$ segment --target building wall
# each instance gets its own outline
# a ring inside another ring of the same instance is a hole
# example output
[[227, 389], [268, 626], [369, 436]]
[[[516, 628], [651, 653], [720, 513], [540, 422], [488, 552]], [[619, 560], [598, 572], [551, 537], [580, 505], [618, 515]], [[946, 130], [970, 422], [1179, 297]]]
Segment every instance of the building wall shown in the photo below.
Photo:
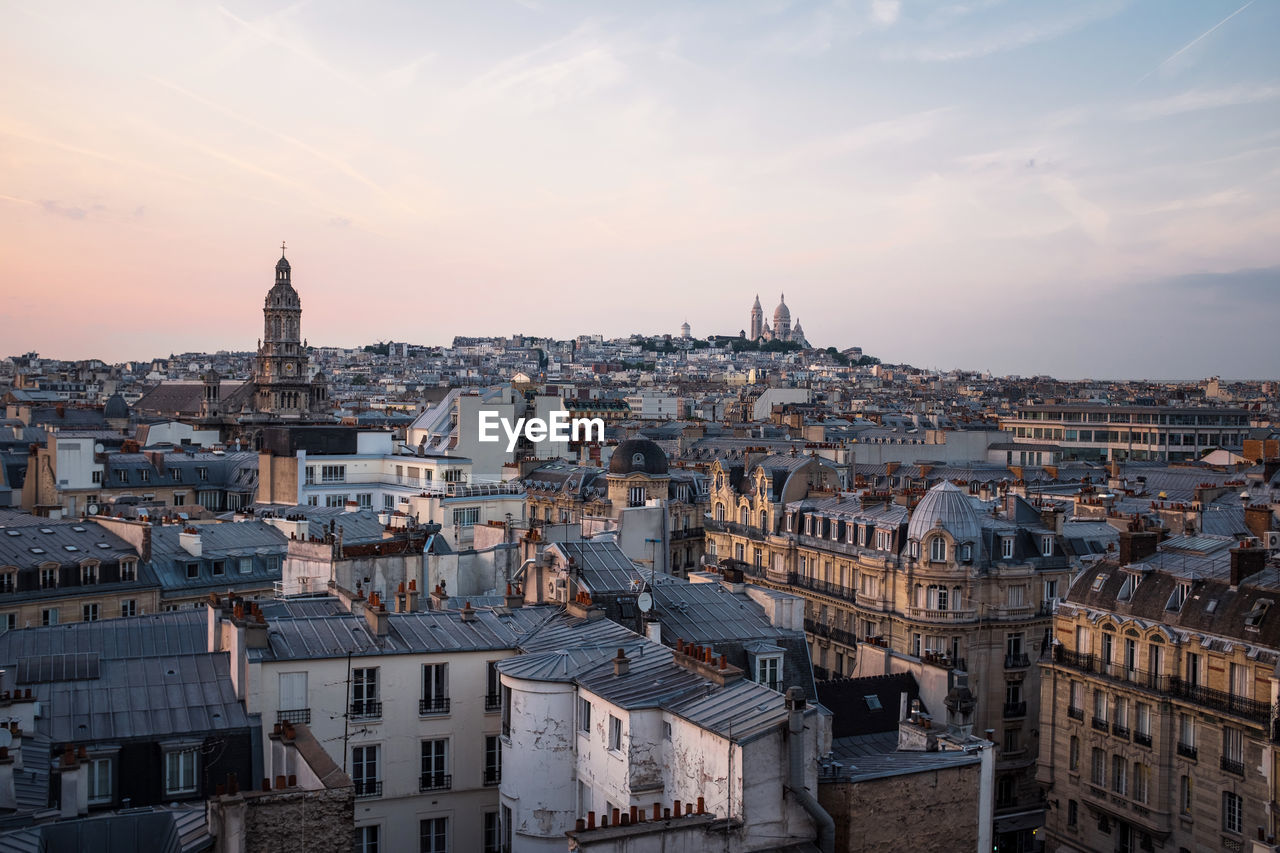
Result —
[[853, 782], [824, 783], [819, 786], [818, 801], [835, 820], [836, 848], [837, 853], [875, 853], [902, 848], [906, 838], [913, 853], [949, 853], [978, 850], [979, 800], [981, 765], [976, 764]]

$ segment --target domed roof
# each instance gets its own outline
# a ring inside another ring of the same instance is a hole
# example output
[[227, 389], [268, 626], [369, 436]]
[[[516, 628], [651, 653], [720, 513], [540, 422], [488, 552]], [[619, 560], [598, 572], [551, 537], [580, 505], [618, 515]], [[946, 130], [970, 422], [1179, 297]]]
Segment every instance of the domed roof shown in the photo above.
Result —
[[107, 401], [104, 407], [103, 416], [107, 419], [128, 419], [130, 416], [130, 410], [128, 405], [120, 393], [116, 391]]
[[976, 545], [981, 541], [981, 522], [972, 502], [966, 493], [948, 481], [943, 481], [929, 490], [922, 498], [911, 515], [908, 526], [908, 538], [919, 541], [941, 522], [941, 526], [959, 542], [970, 542]]
[[290, 270], [291, 266], [286, 257], [282, 254], [281, 258], [277, 262], [276, 266], [276, 270]]
[[785, 300], [784, 296], [780, 296], [780, 302], [774, 313], [774, 323], [775, 327], [784, 323], [789, 324], [790, 320], [790, 313], [789, 309], [785, 304]]
[[665, 452], [653, 441], [643, 438], [634, 438], [622, 442], [615, 449], [609, 462], [609, 474], [626, 476], [635, 473], [642, 473], [652, 476], [664, 476], [668, 474], [668, 461]]

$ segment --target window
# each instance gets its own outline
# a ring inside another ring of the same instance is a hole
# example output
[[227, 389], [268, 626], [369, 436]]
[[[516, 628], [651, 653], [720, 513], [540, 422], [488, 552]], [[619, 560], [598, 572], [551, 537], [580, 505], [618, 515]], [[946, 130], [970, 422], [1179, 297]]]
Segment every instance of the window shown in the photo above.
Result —
[[422, 668], [422, 692], [419, 711], [421, 715], [449, 713], [450, 707], [450, 701], [448, 697], [448, 681], [447, 662], [436, 664], [424, 664]]
[[485, 700], [485, 712], [495, 711], [499, 709], [500, 701], [500, 675], [497, 666], [498, 661], [487, 661], [487, 684]]
[[195, 579], [199, 577], [200, 573], [199, 569], [200, 569], [199, 563], [188, 563], [186, 566], [186, 575], [188, 579]]
[[1070, 687], [1070, 703], [1069, 708], [1074, 710], [1077, 709], [1083, 712], [1084, 705], [1083, 698], [1084, 686], [1082, 682], [1072, 681]]
[[591, 704], [588, 699], [579, 697], [578, 702], [578, 727], [581, 732], [589, 733], [591, 720]]
[[499, 737], [488, 734], [485, 738], [485, 758], [483, 784], [488, 786], [500, 784], [501, 779], [501, 742]]
[[996, 803], [998, 807], [1005, 807], [1010, 806], [1016, 803], [1016, 781], [1014, 777], [1009, 775], [1002, 775], [996, 781]]
[[1078, 804], [1076, 800], [1073, 799], [1068, 801], [1067, 820], [1068, 826], [1073, 828], [1078, 825]]
[[500, 849], [505, 853], [509, 853], [512, 849], [513, 826], [512, 813], [510, 807], [504, 805], [500, 807], [500, 819], [499, 823], [500, 841]]
[[198, 754], [197, 749], [193, 748], [169, 751], [165, 755], [165, 796], [196, 793], [197, 788], [196, 766]]
[[1231, 662], [1229, 674], [1229, 689], [1232, 696], [1247, 698], [1250, 696], [1250, 667]]
[[1078, 771], [1079, 765], [1080, 742], [1078, 737], [1073, 735], [1070, 739], [1069, 750], [1069, 767], [1072, 772]]
[[485, 812], [483, 816], [483, 853], [500, 853], [499, 817], [497, 812]]
[[379, 839], [380, 834], [378, 825], [356, 827], [354, 849], [358, 853], [380, 853]]
[[429, 817], [419, 823], [420, 853], [448, 853], [449, 845], [449, 817]]
[[1112, 791], [1123, 796], [1126, 792], [1127, 772], [1127, 760], [1122, 756], [1117, 754], [1112, 757]]
[[98, 583], [98, 564], [92, 563], [81, 566], [81, 585], [93, 585]]
[[100, 484], [102, 482], [102, 478], [103, 472], [99, 470], [92, 471], [91, 479], [92, 483], [96, 484]]
[[354, 783], [356, 797], [373, 797], [381, 795], [381, 783], [378, 776], [379, 768], [379, 753], [380, 747], [376, 745], [358, 746], [352, 749], [351, 775]]
[[1091, 632], [1087, 628], [1078, 626], [1076, 629], [1076, 652], [1079, 654], [1091, 654]]
[[178, 468], [171, 468], [169, 470], [171, 477], [174, 482], [182, 482], [182, 469]]
[[208, 467], [197, 467], [196, 470], [197, 476], [200, 481], [208, 481]]
[[1021, 607], [1025, 605], [1026, 593], [1026, 586], [1018, 585], [1020, 586], [1012, 586], [1008, 588], [1008, 605], [1011, 607]]
[[42, 617], [41, 624], [44, 626], [59, 625], [59, 610], [56, 608], [47, 608], [42, 610]]
[[1092, 749], [1091, 758], [1091, 783], [1096, 786], [1100, 787], [1104, 787], [1106, 783], [1106, 757], [1105, 752], [1101, 749], [1096, 747]]
[[137, 615], [137, 601], [134, 599], [126, 599], [121, 601], [121, 617], [124, 618], [135, 616]]
[[321, 483], [340, 483], [345, 482], [345, 465], [321, 465]]
[[628, 507], [639, 507], [645, 505], [646, 495], [646, 488], [643, 486], [633, 486], [628, 489]]
[[1053, 535], [1044, 535], [1041, 540], [1041, 550], [1042, 556], [1047, 557], [1053, 556], [1055, 543]]
[[1201, 659], [1198, 653], [1187, 652], [1186, 657], [1186, 680], [1190, 686], [1201, 686]]
[[340, 493], [332, 493], [325, 496], [325, 506], [331, 508], [345, 508], [347, 501], [347, 495]]
[[120, 483], [125, 484], [129, 483], [129, 474], [128, 470], [118, 470], [117, 475]]
[[1150, 768], [1141, 762], [1133, 762], [1132, 790], [1131, 795], [1137, 803], [1147, 803], [1149, 794]]
[[1003, 559], [1012, 559], [1014, 555], [1014, 537], [1001, 537], [1001, 553]]
[[1099, 690], [1094, 690], [1094, 702], [1093, 715], [1096, 720], [1100, 720], [1104, 722], [1108, 720], [1108, 702], [1106, 692]]
[[1147, 703], [1136, 703], [1135, 733], [1141, 738], [1145, 738], [1146, 745], [1150, 745], [1151, 737], [1151, 705]]
[[112, 758], [94, 758], [89, 761], [88, 788], [88, 801], [90, 805], [109, 803], [113, 801], [113, 785]]
[[7, 571], [0, 574], [0, 593], [13, 593], [16, 589], [16, 572]]
[[136, 561], [130, 560], [125, 560], [120, 562], [120, 581], [132, 581], [136, 579]]
[[352, 671], [352, 688], [351, 715], [352, 719], [378, 719], [381, 715], [381, 704], [379, 700], [378, 681], [378, 667], [358, 668]]
[[931, 540], [930, 545], [930, 560], [933, 562], [945, 562], [947, 558], [947, 542], [940, 535]]
[[763, 656], [756, 659], [756, 681], [775, 690], [780, 690], [781, 668], [781, 658], [777, 656]]
[[241, 574], [248, 574], [252, 572], [253, 568], [253, 557], [240, 557], [237, 564], [238, 572]]
[[1228, 791], [1223, 793], [1222, 808], [1223, 820], [1222, 824], [1224, 831], [1238, 834], [1242, 832], [1243, 816], [1243, 798], [1233, 793]]
[[479, 507], [466, 507], [462, 508], [455, 508], [452, 515], [454, 527], [470, 527], [479, 523], [480, 519], [480, 511]]
[[451, 777], [448, 764], [448, 749], [449, 743], [447, 739], [433, 739], [421, 741], [421, 766], [420, 791], [448, 790], [451, 786]]
[[1244, 774], [1244, 734], [1242, 729], [1229, 726], [1223, 726], [1223, 741], [1221, 765], [1223, 770], [1240, 775]]
[[372, 493], [359, 493], [357, 496], [357, 502], [360, 507], [365, 508], [371, 508], [373, 504], [373, 497]]
[[609, 715], [608, 741], [608, 747], [610, 750], [617, 751], [621, 750], [622, 742], [622, 724], [619, 718]]
[[1009, 728], [1004, 731], [1003, 748], [1003, 752], [1017, 752], [1020, 748], [1020, 729], [1016, 728]]
[[150, 478], [150, 471], [146, 469], [139, 469], [139, 480], [141, 483], [145, 483], [149, 482]]
[[82, 606], [82, 621], [87, 622], [98, 621], [100, 617], [100, 605], [97, 603], [87, 603]]
[[1183, 774], [1180, 780], [1180, 812], [1184, 815], [1191, 815], [1193, 808], [1193, 789], [1192, 776]]
[[225, 575], [225, 560], [215, 560], [213, 563], [212, 572], [214, 576], [220, 576]]
[[1186, 753], [1186, 750], [1190, 750], [1193, 756], [1196, 746], [1196, 733], [1194, 719], [1190, 714], [1179, 714], [1179, 752]]

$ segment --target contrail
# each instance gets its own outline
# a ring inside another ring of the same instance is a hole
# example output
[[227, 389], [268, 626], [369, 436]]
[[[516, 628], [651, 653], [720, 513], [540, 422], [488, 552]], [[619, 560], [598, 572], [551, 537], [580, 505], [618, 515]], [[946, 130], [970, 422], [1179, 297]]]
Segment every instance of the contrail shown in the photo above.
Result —
[[1185, 45], [1167, 58], [1137, 81], [1139, 84], [1148, 78], [1171, 62], [1253, 4], [1256, 0], [1249, 0], [1245, 4], [1227, 16], [1212, 27]]

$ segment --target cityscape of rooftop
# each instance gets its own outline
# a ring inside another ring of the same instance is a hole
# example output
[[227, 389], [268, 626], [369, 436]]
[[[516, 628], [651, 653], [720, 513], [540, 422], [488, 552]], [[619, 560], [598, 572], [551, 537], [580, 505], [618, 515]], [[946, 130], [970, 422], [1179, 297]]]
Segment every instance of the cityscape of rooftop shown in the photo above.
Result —
[[568, 0], [59, 4], [18, 1], [0, 11], [0, 409], [0, 852], [315, 853], [1280, 853], [1280, 430], [1279, 4], [1249, 0], [1157, 3], [1152, 0], [741, 0], [604, 4]]

